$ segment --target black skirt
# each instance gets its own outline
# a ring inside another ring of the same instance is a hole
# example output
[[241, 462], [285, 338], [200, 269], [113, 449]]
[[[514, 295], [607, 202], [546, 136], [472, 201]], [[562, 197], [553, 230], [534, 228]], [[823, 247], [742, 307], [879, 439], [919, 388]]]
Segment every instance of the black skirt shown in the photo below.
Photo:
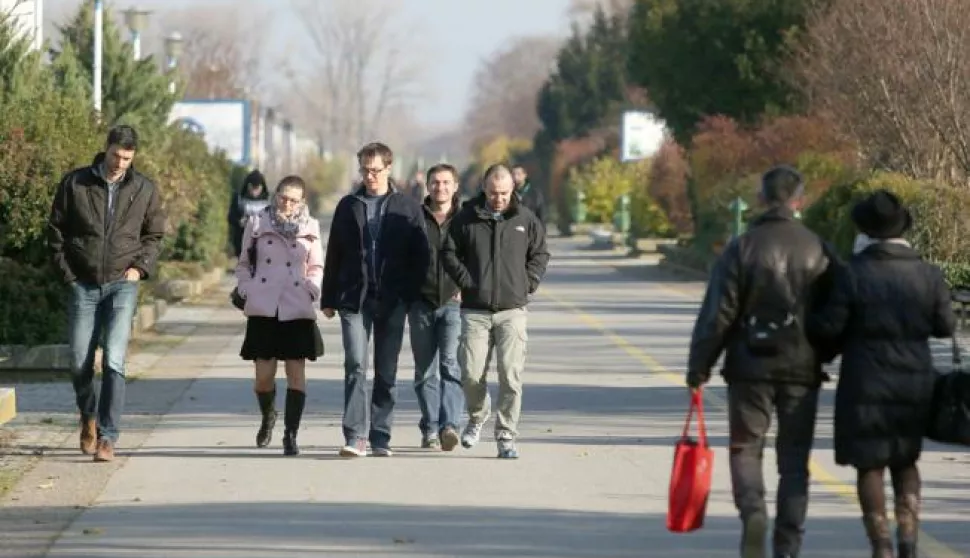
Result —
[[245, 360], [290, 360], [307, 359], [313, 361], [324, 354], [324, 346], [321, 334], [315, 320], [301, 319], [290, 321], [281, 321], [276, 318], [260, 317], [248, 317], [245, 338], [239, 355]]

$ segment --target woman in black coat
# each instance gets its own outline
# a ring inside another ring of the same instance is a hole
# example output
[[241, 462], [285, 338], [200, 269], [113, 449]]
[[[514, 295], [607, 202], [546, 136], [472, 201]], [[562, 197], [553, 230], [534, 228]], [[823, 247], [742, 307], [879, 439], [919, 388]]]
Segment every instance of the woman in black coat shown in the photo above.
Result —
[[265, 177], [259, 170], [253, 170], [246, 177], [236, 196], [232, 200], [227, 218], [229, 226], [230, 239], [236, 256], [239, 258], [242, 244], [242, 237], [248, 220], [256, 215], [270, 204], [270, 199]]
[[900, 558], [915, 558], [918, 527], [920, 480], [917, 464], [930, 414], [935, 375], [928, 338], [952, 336], [955, 324], [948, 287], [939, 268], [922, 260], [902, 237], [913, 221], [908, 211], [892, 193], [881, 189], [853, 207], [852, 217], [859, 231], [851, 260], [839, 275], [832, 295], [826, 306], [809, 322], [813, 335], [839, 341], [842, 358], [835, 403], [834, 438], [836, 463], [857, 468], [857, 489], [865, 526], [875, 558], [893, 557], [893, 550], [885, 508], [884, 471], [889, 468], [894, 489], [898, 547]]

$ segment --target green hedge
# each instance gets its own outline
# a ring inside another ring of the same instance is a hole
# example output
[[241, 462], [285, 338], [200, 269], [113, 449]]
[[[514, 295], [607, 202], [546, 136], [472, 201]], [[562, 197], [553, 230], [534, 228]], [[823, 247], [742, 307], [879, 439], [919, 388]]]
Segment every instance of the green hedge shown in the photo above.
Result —
[[66, 310], [68, 295], [68, 289], [63, 283], [55, 279], [56, 275], [50, 267], [25, 265], [7, 258], [0, 258], [0, 309], [0, 344], [40, 344], [59, 343], [64, 341], [67, 322]]
[[804, 222], [824, 238], [832, 243], [843, 256], [850, 256], [856, 229], [851, 219], [851, 208], [859, 201], [877, 189], [886, 189], [897, 194], [913, 214], [914, 226], [905, 236], [925, 258], [941, 266], [951, 286], [970, 286], [970, 244], [967, 240], [970, 229], [970, 192], [933, 182], [912, 179], [901, 174], [877, 171], [830, 187], [814, 204], [805, 211]]

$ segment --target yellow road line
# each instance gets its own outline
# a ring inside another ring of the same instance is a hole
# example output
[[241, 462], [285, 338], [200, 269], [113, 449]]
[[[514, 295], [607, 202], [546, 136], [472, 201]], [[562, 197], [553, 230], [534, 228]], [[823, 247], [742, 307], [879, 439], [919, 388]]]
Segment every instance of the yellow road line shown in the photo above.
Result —
[[[609, 328], [594, 316], [585, 311], [579, 306], [547, 290], [542, 294], [573, 313], [584, 323], [601, 334], [636, 360], [643, 364], [650, 373], [662, 377], [673, 384], [686, 386], [685, 376], [671, 372], [646, 352]], [[855, 487], [840, 480], [828, 471], [813, 457], [808, 464], [811, 476], [817, 480], [830, 492], [842, 497], [846, 500], [858, 505]], [[922, 553], [926, 553], [935, 558], [966, 558], [920, 529], [919, 538]], [[723, 397], [705, 390], [705, 398], [721, 410], [727, 410], [727, 403]], [[692, 296], [673, 287], [663, 287], [662, 290], [682, 296]]]

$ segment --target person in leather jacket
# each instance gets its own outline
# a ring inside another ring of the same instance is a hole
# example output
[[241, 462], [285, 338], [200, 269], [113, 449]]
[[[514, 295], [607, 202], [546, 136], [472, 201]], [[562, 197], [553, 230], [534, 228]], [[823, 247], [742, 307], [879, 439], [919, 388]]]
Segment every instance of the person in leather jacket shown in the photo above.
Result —
[[821, 366], [827, 355], [824, 348], [812, 342], [804, 328], [808, 316], [825, 303], [833, 281], [833, 257], [820, 238], [794, 217], [803, 193], [803, 177], [792, 167], [777, 166], [763, 174], [758, 199], [766, 209], [752, 221], [745, 233], [731, 240], [716, 262], [692, 334], [686, 384], [696, 390], [710, 379], [711, 370], [724, 352], [722, 375], [728, 386], [730, 445], [730, 465], [734, 498], [742, 523], [741, 556], [764, 557], [767, 525], [762, 455], [772, 413], [777, 416], [776, 450], [780, 475], [773, 543], [775, 558], [798, 556], [808, 501], [809, 459], [813, 441], [819, 389], [825, 377]]

